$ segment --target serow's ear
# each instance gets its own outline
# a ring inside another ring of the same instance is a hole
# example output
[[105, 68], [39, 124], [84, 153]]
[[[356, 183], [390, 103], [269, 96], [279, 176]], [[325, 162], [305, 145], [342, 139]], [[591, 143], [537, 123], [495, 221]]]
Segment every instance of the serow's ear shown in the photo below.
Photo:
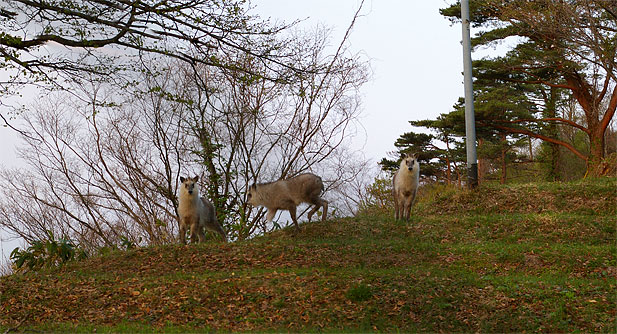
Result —
[[182, 183], [187, 179], [181, 176], [180, 175], [180, 180]]
[[254, 182], [250, 187], [250, 188], [255, 190], [257, 186], [256, 185]]
[[197, 182], [199, 178], [200, 177], [196, 176], [193, 178], [193, 181]]

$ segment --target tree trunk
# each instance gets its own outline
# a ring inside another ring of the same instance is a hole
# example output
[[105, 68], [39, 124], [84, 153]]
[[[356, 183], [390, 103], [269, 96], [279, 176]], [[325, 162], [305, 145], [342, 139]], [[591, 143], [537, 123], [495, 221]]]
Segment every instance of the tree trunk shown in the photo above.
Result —
[[445, 136], [445, 141], [447, 153], [446, 155], [447, 173], [447, 184], [450, 185], [451, 183], [451, 171], [450, 152], [449, 141], [448, 136]]
[[447, 176], [447, 184], [450, 185], [451, 183], [451, 164], [450, 160], [448, 156], [446, 156], [447, 172], [446, 170]]
[[[484, 182], [486, 174], [487, 174], [489, 166], [487, 159], [478, 157], [478, 184], [480, 184]], [[484, 139], [478, 139], [478, 148], [482, 147], [484, 143]]]
[[589, 158], [587, 162], [587, 175], [598, 176], [600, 172], [599, 167], [604, 157], [604, 145], [605, 147], [604, 138], [604, 133], [603, 129], [597, 129], [596, 131], [592, 131], [589, 137], [590, 143], [590, 151]]
[[[505, 145], [504, 145], [501, 151], [501, 176], [500, 183], [505, 185], [506, 181], [507, 173], [506, 156], [507, 150], [508, 150], [506, 145]], [[506, 142], [506, 134], [502, 132], [502, 140], [505, 144]]]
[[[549, 181], [558, 181], [561, 179], [560, 174], [559, 160], [560, 156], [559, 151], [559, 145], [555, 143], [549, 143], [550, 152], [549, 171], [547, 177]], [[545, 118], [556, 118], [556, 108], [558, 96], [557, 88], [553, 87], [550, 87], [549, 94], [545, 99], [546, 108], [543, 114]], [[555, 139], [559, 139], [559, 131], [556, 123], [550, 121], [545, 128], [546, 134], [548, 136]]]
[[613, 87], [608, 104], [604, 113], [600, 113], [605, 95], [608, 91], [610, 76], [605, 79], [604, 89], [601, 93], [596, 91], [579, 75], [567, 77], [568, 84], [573, 87], [572, 89], [573, 95], [583, 110], [586, 118], [590, 143], [590, 151], [587, 160], [587, 175], [595, 175], [600, 172], [599, 167], [604, 157], [604, 135], [617, 109], [617, 84]]
[[532, 163], [534, 161], [533, 156], [533, 152], [532, 137], [530, 136], [528, 136], [529, 142], [529, 159]]

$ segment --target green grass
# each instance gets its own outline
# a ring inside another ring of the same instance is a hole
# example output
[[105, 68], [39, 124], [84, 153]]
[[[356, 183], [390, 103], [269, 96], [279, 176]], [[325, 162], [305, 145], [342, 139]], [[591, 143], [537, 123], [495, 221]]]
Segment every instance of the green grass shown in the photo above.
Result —
[[617, 251], [616, 241], [617, 179], [607, 178], [581, 182], [482, 187], [475, 192], [451, 190], [431, 196], [417, 205], [411, 223], [396, 222], [389, 216], [361, 216], [303, 225], [299, 235], [283, 230], [249, 241], [226, 244], [214, 243], [186, 246], [170, 245], [115, 252], [52, 269], [0, 278], [0, 330], [37, 331], [125, 333], [142, 332], [348, 332], [612, 332], [616, 331]]

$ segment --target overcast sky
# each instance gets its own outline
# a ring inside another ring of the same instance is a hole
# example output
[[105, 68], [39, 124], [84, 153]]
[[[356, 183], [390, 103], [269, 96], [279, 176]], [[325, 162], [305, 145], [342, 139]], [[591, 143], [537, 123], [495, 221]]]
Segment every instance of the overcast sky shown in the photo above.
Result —
[[[390, 151], [396, 150], [393, 143], [403, 133], [413, 130], [407, 121], [434, 118], [441, 113], [449, 112], [459, 97], [464, 94], [462, 69], [461, 25], [453, 25], [439, 14], [439, 10], [456, 1], [432, 0], [428, 1], [406, 0], [366, 0], [349, 40], [349, 47], [352, 52], [360, 52], [370, 59], [374, 79], [366, 84], [362, 91], [363, 109], [361, 121], [363, 129], [352, 142], [355, 147], [362, 150], [367, 158], [376, 163]], [[254, 12], [262, 17], [290, 22], [297, 19], [305, 19], [300, 26], [310, 27], [320, 24], [333, 29], [332, 40], [333, 48], [341, 40], [361, 2], [357, 0], [316, 0], [302, 1], [280, 0], [253, 0]], [[8, 128], [0, 127], [0, 165], [7, 167], [19, 165], [15, 158], [16, 134]], [[5, 256], [16, 244], [2, 241]]]
[[[362, 150], [368, 158], [376, 162], [395, 149], [393, 143], [402, 134], [412, 129], [407, 121], [432, 118], [452, 110], [452, 106], [463, 93], [461, 30], [460, 25], [453, 25], [439, 14], [439, 9], [446, 7], [455, 0], [410, 1], [406, 0], [366, 0], [348, 43], [350, 51], [363, 53], [370, 61], [374, 78], [362, 88], [362, 115], [360, 122], [364, 128], [354, 140], [353, 145]], [[301, 1], [279, 0], [253, 0], [254, 12], [262, 17], [289, 22], [302, 18], [301, 27], [312, 27], [318, 24], [333, 28], [332, 41], [333, 48], [339, 43], [360, 4], [360, 0], [319, 0]], [[18, 164], [15, 159], [16, 134], [10, 128], [0, 127], [0, 165], [11, 166]]]
[[[464, 95], [462, 69], [461, 25], [451, 25], [449, 21], [439, 14], [439, 9], [446, 7], [455, 0], [410, 1], [406, 0], [366, 0], [360, 18], [356, 21], [349, 43], [351, 51], [364, 53], [370, 59], [374, 77], [363, 89], [363, 110], [361, 122], [367, 133], [358, 135], [353, 144], [363, 149], [366, 156], [376, 163], [390, 151], [396, 150], [393, 143], [403, 133], [413, 130], [407, 121], [434, 118], [440, 114], [451, 111], [458, 98]], [[254, 0], [255, 12], [266, 18], [289, 20], [306, 19], [301, 25], [308, 26], [322, 24], [333, 29], [332, 44], [336, 45], [342, 38], [361, 2], [357, 0], [321, 0], [299, 1], [277, 0]]]

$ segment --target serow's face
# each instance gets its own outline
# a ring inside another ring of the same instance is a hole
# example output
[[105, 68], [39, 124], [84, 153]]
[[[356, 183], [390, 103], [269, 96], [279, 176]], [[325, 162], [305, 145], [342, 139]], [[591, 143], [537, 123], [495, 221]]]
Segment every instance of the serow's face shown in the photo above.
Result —
[[409, 171], [410, 169], [410, 172], [413, 168], [416, 161], [416, 159], [415, 155], [408, 155], [403, 159], [405, 159], [405, 163]]
[[197, 184], [197, 179], [196, 177], [194, 178], [188, 178], [184, 179], [184, 178], [181, 179], [182, 183], [182, 187], [184, 187], [187, 192], [191, 195], [195, 192], [196, 182]]
[[252, 205], [257, 205], [254, 203], [255, 199], [255, 197], [256, 187], [257, 186], [253, 185], [248, 189], [247, 194], [247, 202]]

